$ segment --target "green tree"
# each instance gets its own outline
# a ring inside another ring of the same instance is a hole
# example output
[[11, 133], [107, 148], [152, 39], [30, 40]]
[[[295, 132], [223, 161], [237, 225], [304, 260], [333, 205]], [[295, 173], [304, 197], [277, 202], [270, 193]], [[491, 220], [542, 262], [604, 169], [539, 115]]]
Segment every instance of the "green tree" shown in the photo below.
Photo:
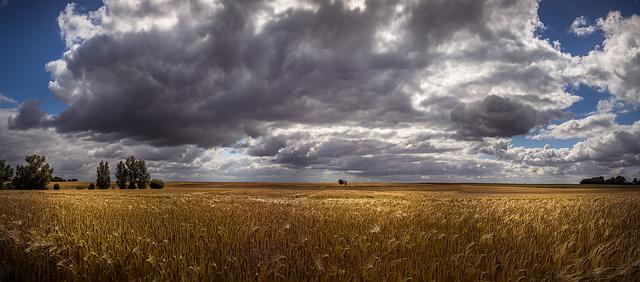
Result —
[[47, 162], [45, 156], [34, 155], [24, 157], [27, 165], [17, 165], [16, 170], [16, 174], [13, 180], [13, 186], [17, 189], [46, 189], [47, 185], [50, 181], [53, 174], [53, 170]]
[[13, 176], [13, 169], [4, 159], [0, 159], [0, 188], [2, 188], [4, 183], [5, 182], [10, 181]]
[[164, 182], [160, 179], [159, 179], [155, 178], [157, 179], [152, 179], [150, 183], [150, 188], [155, 189], [160, 189], [164, 188]]
[[98, 166], [97, 168], [96, 185], [98, 189], [108, 189], [110, 186], [111, 181], [110, 176], [110, 169], [108, 163], [109, 162], [101, 161]]
[[139, 174], [137, 166], [137, 162], [134, 156], [129, 156], [125, 161], [126, 168], [128, 179], [128, 188], [131, 189], [135, 189], [136, 187], [137, 181], [138, 183]]
[[146, 163], [144, 160], [137, 160], [136, 162], [137, 176], [138, 176], [137, 181], [137, 187], [141, 189], [145, 189], [149, 185], [150, 179], [150, 175], [147, 170]]
[[122, 189], [126, 188], [128, 176], [128, 172], [125, 163], [121, 160], [117, 165], [115, 175], [116, 179], [116, 183], [120, 189]]

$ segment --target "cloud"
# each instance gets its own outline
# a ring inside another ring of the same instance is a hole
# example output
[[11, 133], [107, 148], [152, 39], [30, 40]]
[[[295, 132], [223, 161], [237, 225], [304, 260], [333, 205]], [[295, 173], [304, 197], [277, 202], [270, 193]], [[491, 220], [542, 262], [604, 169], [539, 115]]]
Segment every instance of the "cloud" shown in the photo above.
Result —
[[14, 105], [18, 102], [10, 97], [4, 96], [4, 95], [0, 93], [0, 105], [3, 104]]
[[559, 118], [563, 116], [562, 112], [545, 111], [541, 112], [528, 105], [522, 103], [516, 100], [493, 95], [489, 95], [481, 101], [474, 102], [457, 106], [451, 113], [451, 119], [459, 135], [472, 138], [485, 137], [509, 137], [526, 134], [532, 129], [538, 126], [545, 125], [555, 118]]
[[531, 138], [533, 139], [546, 139], [550, 138], [561, 139], [582, 138], [594, 136], [603, 134], [617, 127], [616, 119], [617, 115], [610, 113], [604, 113], [600, 114], [596, 114], [588, 116], [582, 119], [574, 120], [570, 120], [560, 124], [553, 124], [542, 130], [536, 135]]
[[[447, 128], [444, 104], [484, 93], [510, 96], [515, 100], [526, 92], [549, 102], [542, 107], [557, 109], [568, 106], [575, 97], [563, 91], [564, 83], [556, 78], [554, 67], [545, 63], [550, 58], [563, 59], [561, 55], [546, 42], [534, 37], [533, 33], [538, 26], [535, 1], [519, 3], [486, 1], [460, 1], [454, 4], [444, 1], [369, 3], [357, 9], [340, 1], [322, 1], [273, 10], [272, 3], [256, 1], [240, 2], [224, 1], [216, 5], [198, 2], [167, 1], [131, 7], [121, 1], [109, 1], [99, 10], [83, 14], [70, 5], [60, 14], [58, 21], [69, 48], [63, 57], [46, 65], [52, 77], [50, 89], [71, 107], [53, 119], [52, 123], [59, 132], [87, 132], [117, 139], [125, 137], [161, 146], [197, 145], [204, 148], [230, 146], [247, 138], [261, 137], [273, 128], [280, 128], [295, 124], [357, 124], [372, 128], [422, 123], [433, 128]], [[523, 13], [528, 19], [503, 16]], [[460, 44], [467, 45], [466, 49], [455, 49]]]
[[0, 0], [0, 8], [2, 8], [8, 5], [10, 1], [11, 0]]
[[274, 156], [278, 153], [280, 149], [284, 148], [286, 145], [286, 139], [280, 137], [274, 136], [264, 137], [259, 139], [256, 144], [252, 145], [247, 151], [247, 154], [253, 156]]
[[21, 130], [25, 130], [33, 128], [37, 128], [42, 127], [45, 118], [45, 114], [40, 108], [41, 104], [41, 100], [26, 100], [21, 106], [18, 113], [16, 117], [10, 117], [8, 121], [9, 127], [10, 129]]
[[583, 166], [587, 164], [593, 167], [605, 167], [609, 169], [613, 169], [628, 166], [633, 166], [640, 165], [640, 121], [636, 121], [634, 124], [626, 126], [618, 126], [608, 131], [593, 135], [569, 148], [551, 148], [548, 145], [543, 148], [535, 148], [513, 147], [510, 144], [499, 150], [495, 150], [496, 154], [499, 158], [529, 165], [538, 166], [574, 166], [578, 165]]
[[586, 36], [591, 34], [597, 30], [597, 27], [594, 25], [588, 25], [588, 21], [586, 17], [582, 16], [575, 18], [570, 27], [570, 31], [577, 36], [582, 37]]
[[605, 38], [602, 49], [597, 49], [590, 52], [586, 57], [582, 58], [582, 63], [578, 67], [582, 76], [582, 82], [588, 85], [593, 85], [609, 91], [620, 100], [630, 103], [636, 106], [640, 106], [640, 16], [635, 15], [625, 18], [618, 12], [610, 12], [606, 18], [601, 18], [597, 20], [598, 27], [604, 31]]
[[[136, 2], [111, 0], [95, 11], [82, 12], [71, 3], [59, 14], [58, 25], [67, 50], [60, 58], [45, 65], [51, 77], [48, 89], [69, 107], [55, 117], [42, 113], [37, 102], [25, 102], [20, 109], [4, 110], [2, 134], [7, 135], [0, 153], [15, 158], [32, 151], [48, 154], [65, 173], [91, 178], [99, 160], [117, 161], [131, 154], [148, 160], [152, 172], [168, 179], [217, 180], [332, 180], [337, 175], [362, 180], [427, 181], [568, 181], [562, 176], [605, 171], [634, 164], [636, 127], [615, 124], [615, 114], [636, 100], [637, 37], [637, 15], [625, 18], [615, 13], [595, 21], [606, 37], [602, 47], [581, 58], [561, 51], [560, 47], [536, 34], [543, 25], [537, 13], [539, 1], [467, 0], [443, 1], [367, 1], [357, 4], [347, 1], [183, 1], [173, 0]], [[581, 99], [570, 90], [581, 83], [611, 92], [616, 99], [602, 102], [588, 117], [572, 120], [567, 111]], [[511, 145], [510, 137], [536, 131], [538, 138], [583, 138], [581, 142], [569, 148], [525, 148]], [[583, 32], [590, 27], [586, 21], [575, 26]], [[621, 151], [606, 147], [604, 141], [616, 144]], [[612, 160], [597, 152], [616, 156]]]

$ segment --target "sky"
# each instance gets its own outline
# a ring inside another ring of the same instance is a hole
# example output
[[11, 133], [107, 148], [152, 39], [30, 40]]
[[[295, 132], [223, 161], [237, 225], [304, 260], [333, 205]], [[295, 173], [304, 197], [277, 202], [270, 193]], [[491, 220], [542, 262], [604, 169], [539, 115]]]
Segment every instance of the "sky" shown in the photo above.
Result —
[[132, 155], [147, 160], [152, 176], [170, 180], [215, 181], [332, 181], [342, 177], [353, 181], [574, 183], [585, 177], [622, 175], [630, 179], [640, 176], [640, 1], [432, 0], [400, 1], [278, 0], [274, 1], [154, 0], [60, 1], [0, 0], [0, 158], [17, 165], [29, 154], [45, 154], [59, 177], [93, 180], [97, 164], [103, 159], [113, 163]]

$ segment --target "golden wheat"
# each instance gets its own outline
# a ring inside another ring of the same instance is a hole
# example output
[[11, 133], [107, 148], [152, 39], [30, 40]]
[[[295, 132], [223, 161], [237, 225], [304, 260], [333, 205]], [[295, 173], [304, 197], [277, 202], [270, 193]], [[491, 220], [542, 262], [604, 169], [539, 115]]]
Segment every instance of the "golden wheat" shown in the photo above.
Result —
[[0, 280], [132, 281], [291, 280], [400, 280], [427, 281], [590, 280], [609, 279], [638, 281], [640, 274], [640, 192], [597, 193], [478, 193], [399, 191], [248, 189], [229, 188], [212, 190], [122, 190], [0, 191]]

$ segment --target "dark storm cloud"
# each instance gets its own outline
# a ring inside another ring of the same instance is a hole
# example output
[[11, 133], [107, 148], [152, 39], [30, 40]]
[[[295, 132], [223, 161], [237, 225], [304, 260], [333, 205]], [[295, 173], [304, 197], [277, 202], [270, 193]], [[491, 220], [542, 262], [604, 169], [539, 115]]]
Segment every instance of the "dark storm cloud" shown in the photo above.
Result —
[[257, 144], [251, 147], [247, 150], [247, 154], [253, 156], [275, 156], [282, 147], [283, 149], [286, 145], [286, 141], [283, 137], [269, 136], [267, 137], [261, 138]]
[[205, 150], [191, 145], [187, 145], [171, 147], [165, 147], [159, 148], [142, 144], [132, 144], [126, 145], [124, 141], [120, 143], [112, 143], [98, 149], [94, 152], [92, 157], [104, 159], [124, 159], [132, 155], [144, 160], [153, 161], [163, 161], [181, 163], [188, 163], [192, 162], [203, 154]]
[[[243, 2], [226, 2], [224, 8], [212, 19], [193, 29], [177, 28], [169, 33], [157, 30], [113, 35], [100, 35], [90, 38], [63, 59], [73, 81], [82, 81], [85, 93], [73, 101], [70, 108], [59, 115], [52, 124], [61, 132], [88, 131], [107, 134], [119, 134], [160, 145], [196, 144], [205, 147], [229, 145], [246, 136], [259, 136], [268, 122], [332, 123], [344, 120], [373, 121], [388, 124], [409, 120], [417, 115], [406, 94], [396, 88], [407, 75], [408, 59], [397, 54], [374, 55], [371, 49], [373, 29], [384, 14], [375, 4], [365, 12], [348, 10], [337, 0], [334, 5], [322, 1], [317, 12], [290, 10], [265, 26], [260, 34], [253, 34], [254, 24], [250, 16], [254, 7]], [[74, 89], [63, 89], [61, 96]]]
[[[427, 1], [409, 5], [408, 21], [402, 28], [409, 33], [398, 37], [393, 49], [382, 51], [375, 49], [380, 40], [376, 37], [394, 18], [395, 3], [369, 1], [365, 10], [348, 8], [342, 1], [317, 1], [315, 10], [291, 9], [277, 15], [258, 29], [256, 17], [267, 4], [260, 2], [227, 1], [210, 17], [203, 11], [190, 10], [188, 15], [178, 14], [179, 20], [190, 24], [178, 24], [168, 29], [151, 28], [133, 32], [102, 32], [89, 37], [59, 60], [48, 65], [53, 78], [51, 90], [64, 100], [70, 101], [70, 108], [55, 118], [52, 125], [61, 132], [80, 132], [85, 131], [117, 137], [124, 136], [162, 146], [194, 144], [204, 147], [227, 146], [247, 136], [258, 137], [273, 123], [331, 124], [341, 122], [354, 122], [373, 127], [387, 127], [406, 122], [429, 121], [429, 116], [413, 107], [409, 91], [423, 68], [438, 55], [431, 50], [461, 31], [477, 33], [489, 31], [485, 22], [497, 3], [477, 1]], [[120, 13], [151, 16], [163, 15], [150, 7], [126, 13], [116, 6], [108, 10], [111, 16]], [[63, 13], [60, 18], [63, 23], [68, 15]]]
[[458, 134], [463, 137], [477, 138], [484, 137], [511, 137], [517, 135], [527, 134], [533, 128], [539, 126], [548, 124], [552, 119], [564, 116], [559, 112], [539, 111], [530, 106], [513, 99], [493, 95], [489, 95], [483, 100], [457, 106], [451, 113], [451, 120], [455, 124]]
[[[274, 163], [281, 164], [288, 167], [297, 168], [311, 167], [318, 168], [340, 170], [348, 170], [348, 166], [344, 163], [347, 160], [355, 160], [359, 158], [376, 158], [376, 156], [390, 156], [395, 155], [402, 156], [410, 163], [415, 154], [435, 154], [460, 150], [462, 148], [450, 147], [442, 147], [434, 145], [427, 140], [428, 137], [419, 137], [408, 139], [402, 142], [386, 141], [378, 139], [369, 139], [360, 135], [360, 138], [352, 139], [347, 139], [335, 137], [310, 141], [304, 141], [292, 142], [286, 146], [278, 150], [273, 159]], [[300, 138], [297, 140], [312, 140], [315, 138]]]
[[25, 130], [33, 128], [37, 128], [42, 127], [44, 118], [45, 120], [44, 112], [40, 109], [41, 101], [37, 100], [28, 100], [23, 103], [19, 109], [17, 116], [13, 117], [9, 117], [9, 128], [17, 130]]
[[[210, 176], [246, 179], [302, 179], [306, 177], [323, 177], [336, 173], [374, 179], [417, 179], [439, 175], [454, 179], [490, 177], [500, 170], [537, 176], [538, 171], [526, 171], [528, 166], [538, 169], [551, 165], [575, 171], [578, 162], [610, 162], [581, 144], [572, 149], [513, 148], [507, 138], [549, 125], [553, 119], [567, 117], [561, 111], [581, 99], [566, 91], [566, 85], [584, 83], [614, 90], [616, 97], [638, 100], [634, 52], [613, 61], [615, 49], [632, 49], [633, 25], [618, 18], [610, 21], [606, 47], [586, 59], [563, 53], [535, 33], [542, 25], [537, 15], [538, 1], [486, 0], [367, 1], [357, 9], [350, 1], [179, 1], [140, 1], [136, 6], [124, 0], [110, 0], [97, 12], [77, 12], [71, 4], [57, 18], [67, 49], [63, 57], [46, 65], [51, 75], [50, 90], [70, 107], [44, 123], [63, 140], [80, 139], [88, 145], [93, 163], [98, 159], [118, 160], [132, 154], [150, 161], [151, 169], [175, 179], [206, 179]], [[618, 145], [624, 152], [593, 145], [597, 134], [589, 134], [585, 143], [633, 164], [634, 148], [627, 141]], [[627, 140], [622, 132], [611, 140]], [[549, 127], [539, 132], [561, 133]], [[495, 155], [497, 160], [480, 159], [488, 155]], [[223, 154], [219, 146], [234, 149]], [[617, 63], [603, 69], [602, 62]], [[40, 132], [54, 132], [49, 129], [36, 129]], [[613, 75], [610, 70], [624, 70]]]

